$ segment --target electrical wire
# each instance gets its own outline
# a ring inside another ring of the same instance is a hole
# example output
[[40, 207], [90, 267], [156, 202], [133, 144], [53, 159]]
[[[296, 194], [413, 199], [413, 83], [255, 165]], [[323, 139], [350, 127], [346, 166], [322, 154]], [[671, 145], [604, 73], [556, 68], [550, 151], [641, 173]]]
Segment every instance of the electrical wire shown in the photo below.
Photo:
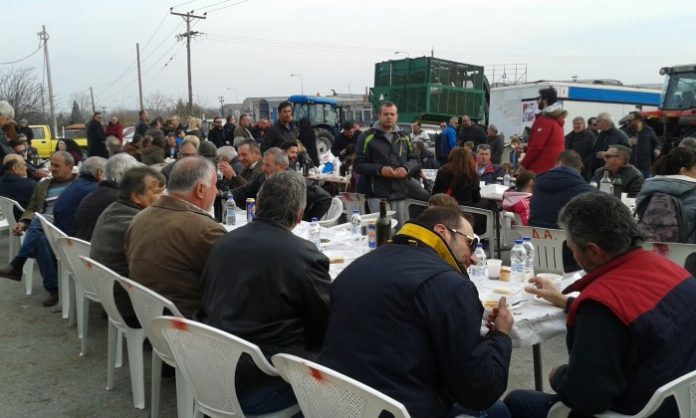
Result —
[[165, 13], [162, 19], [155, 30], [150, 37], [143, 47], [143, 51], [145, 50], [157, 33], [162, 26], [168, 16], [170, 15], [169, 12], [165, 12]]
[[172, 9], [175, 8], [188, 4], [198, 1], [200, 0], [191, 0], [189, 1], [188, 1], [181, 3], [177, 5], [171, 6]]
[[237, 2], [227, 6], [225, 6], [211, 10], [206, 11], [206, 13], [210, 13], [214, 12], [241, 4], [250, 1], [248, 0], [244, 0]]
[[39, 40], [39, 44], [36, 50], [34, 51], [30, 54], [20, 59], [12, 61], [6, 62], [0, 62], [0, 65], [10, 65], [18, 63], [27, 59], [31, 57], [37, 53], [42, 47], [42, 42], [43, 41]]

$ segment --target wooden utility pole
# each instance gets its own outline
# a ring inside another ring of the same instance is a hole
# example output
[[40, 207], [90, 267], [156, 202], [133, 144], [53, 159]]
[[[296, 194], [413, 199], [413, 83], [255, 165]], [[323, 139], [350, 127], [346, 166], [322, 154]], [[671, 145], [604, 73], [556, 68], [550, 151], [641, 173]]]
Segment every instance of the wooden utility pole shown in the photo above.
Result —
[[94, 98], [93, 89], [90, 85], [90, 93], [91, 101], [92, 111], [93, 113], [96, 112], [96, 108]]
[[38, 33], [38, 35], [43, 42], [44, 54], [48, 87], [49, 103], [51, 116], [52, 128], [53, 129], [52, 134], [54, 137], [58, 135], [57, 124], [57, 120], [55, 112], [53, 91], [52, 84], [48, 46], [47, 42], [49, 38], [49, 36], [45, 29], [45, 25], [42, 25], [42, 32]]
[[140, 56], [139, 43], [136, 43], [137, 64], [138, 74], [139, 97], [140, 111], [144, 110], [143, 97], [142, 87], [141, 68]]
[[192, 19], [206, 19], [206, 13], [202, 16], [194, 15], [193, 11], [186, 13], [180, 13], [174, 12], [171, 7], [170, 12], [173, 15], [181, 16], [186, 22], [187, 30], [185, 33], [177, 35], [178, 39], [186, 38], [188, 79], [188, 106], [189, 116], [192, 112], [192, 82], [191, 59], [191, 48], [190, 50], [191, 37], [195, 36], [200, 33], [196, 31], [192, 32], [190, 26]]

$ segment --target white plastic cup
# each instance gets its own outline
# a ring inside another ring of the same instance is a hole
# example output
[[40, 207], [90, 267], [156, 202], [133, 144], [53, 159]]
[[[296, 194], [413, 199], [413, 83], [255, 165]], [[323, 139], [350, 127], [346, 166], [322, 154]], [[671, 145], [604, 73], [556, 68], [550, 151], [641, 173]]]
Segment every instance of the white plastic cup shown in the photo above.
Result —
[[484, 188], [486, 186], [486, 182], [484, 181], [480, 181], [480, 188]]
[[502, 264], [502, 260], [498, 259], [488, 259], [487, 261], [487, 265], [489, 273], [489, 277], [492, 279], [496, 279], [496, 280], [500, 278], [500, 273]]
[[549, 280], [552, 282], [555, 289], [560, 292], [561, 290], [561, 283], [563, 278], [561, 275], [545, 273], [541, 273], [536, 275], [538, 277]]

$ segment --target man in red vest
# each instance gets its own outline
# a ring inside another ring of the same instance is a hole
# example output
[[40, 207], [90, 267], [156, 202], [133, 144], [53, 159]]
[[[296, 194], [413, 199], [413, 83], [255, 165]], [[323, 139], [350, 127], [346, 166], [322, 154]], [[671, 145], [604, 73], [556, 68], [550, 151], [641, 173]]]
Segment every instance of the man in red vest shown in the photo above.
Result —
[[553, 168], [559, 154], [565, 150], [564, 119], [567, 115], [558, 99], [556, 90], [552, 87], [539, 90], [538, 107], [539, 111], [533, 124], [528, 142], [526, 153], [523, 159], [520, 163], [521, 169], [531, 171], [539, 175]]
[[[559, 223], [566, 232], [568, 245], [578, 263], [588, 273], [561, 293], [548, 281], [538, 278], [530, 279], [534, 286], [527, 287], [527, 291], [543, 298], [567, 312], [567, 342], [569, 362], [552, 370], [549, 379], [555, 395], [527, 390], [512, 391], [504, 401], [515, 418], [544, 417], [553, 404], [560, 401], [573, 410], [576, 416], [591, 416], [609, 410], [628, 415], [634, 415], [643, 408], [656, 390], [665, 384], [696, 369], [696, 289], [696, 282], [689, 272], [660, 254], [641, 249], [642, 236], [627, 207], [613, 196], [598, 191], [578, 195], [566, 205], [559, 216]], [[679, 416], [675, 401], [671, 397], [650, 417], [663, 418]], [[566, 295], [577, 290], [581, 293], [575, 298]]]

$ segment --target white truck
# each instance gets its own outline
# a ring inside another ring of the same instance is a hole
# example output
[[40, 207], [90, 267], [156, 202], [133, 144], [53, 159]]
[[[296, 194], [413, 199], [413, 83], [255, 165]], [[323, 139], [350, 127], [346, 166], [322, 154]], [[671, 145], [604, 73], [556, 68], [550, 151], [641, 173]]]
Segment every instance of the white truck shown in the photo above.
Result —
[[619, 120], [633, 110], [656, 110], [660, 102], [660, 90], [656, 89], [609, 84], [599, 84], [588, 82], [568, 82], [540, 81], [538, 82], [492, 88], [490, 92], [490, 105], [489, 122], [497, 126], [500, 132], [507, 138], [514, 134], [523, 135], [525, 128], [532, 126], [537, 108], [537, 99], [539, 90], [552, 86], [557, 90], [559, 99], [563, 107], [568, 113], [565, 122], [564, 130], [566, 134], [572, 130], [572, 118], [581, 116], [587, 119], [602, 112], [609, 112], [617, 126]]

